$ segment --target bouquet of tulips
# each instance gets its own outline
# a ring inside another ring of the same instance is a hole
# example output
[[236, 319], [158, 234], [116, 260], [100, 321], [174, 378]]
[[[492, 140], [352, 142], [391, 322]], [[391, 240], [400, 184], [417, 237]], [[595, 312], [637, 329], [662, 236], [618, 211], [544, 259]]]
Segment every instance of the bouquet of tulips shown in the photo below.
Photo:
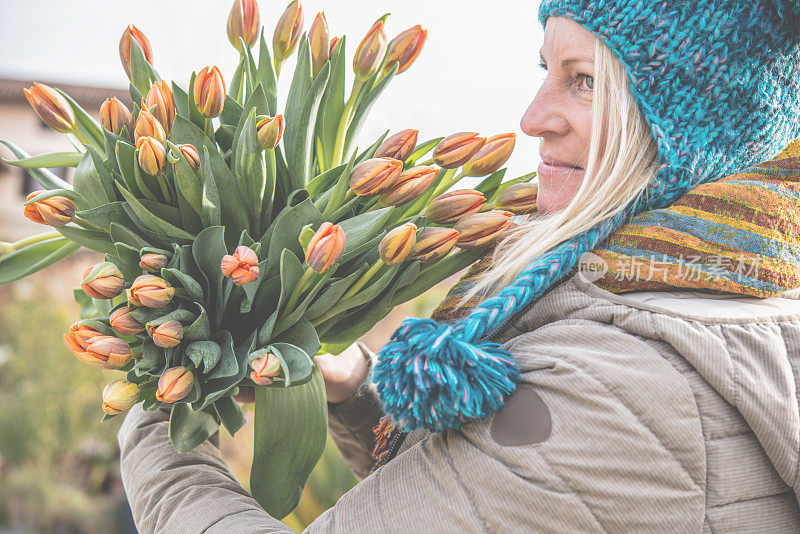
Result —
[[[354, 52], [354, 86], [345, 100], [345, 37], [330, 39], [324, 13], [318, 14], [306, 34], [300, 2], [291, 2], [276, 24], [270, 52], [264, 37], [255, 0], [235, 0], [227, 24], [228, 37], [240, 53], [240, 61], [227, 87], [218, 66], [206, 67], [191, 75], [187, 89], [159, 78], [147, 37], [131, 24], [119, 41], [120, 58], [130, 81], [132, 110], [113, 97], [102, 104], [99, 124], [63, 91], [37, 83], [24, 93], [43, 122], [68, 136], [76, 150], [30, 156], [11, 142], [2, 141], [19, 159], [5, 162], [23, 167], [45, 188], [28, 196], [23, 212], [30, 219], [55, 230], [4, 245], [0, 259], [0, 282], [10, 282], [57, 262], [83, 246], [106, 255], [103, 262], [86, 268], [75, 292], [82, 316], [64, 337], [68, 350], [85, 363], [126, 373], [106, 386], [102, 395], [103, 421], [141, 401], [146, 411], [170, 404], [169, 437], [179, 453], [193, 449], [223, 425], [234, 435], [246, 419], [234, 396], [242, 385], [255, 387], [255, 450], [250, 487], [255, 498], [275, 517], [284, 517], [296, 506], [307, 477], [325, 448], [327, 417], [324, 384], [312, 358], [321, 348], [337, 354], [397, 306], [472, 263], [513, 224], [511, 215], [535, 210], [536, 190], [528, 175], [503, 183], [504, 166], [514, 147], [514, 133], [485, 138], [469, 131], [418, 143], [416, 129], [386, 133], [361, 152], [353, 145], [371, 106], [394, 77], [409, 68], [421, 50], [427, 34], [419, 25], [403, 31], [387, 44], [383, 16], [373, 25]], [[276, 85], [283, 63], [297, 50], [298, 56], [284, 112], [277, 113]], [[73, 184], [60, 180], [48, 167], [75, 166]], [[474, 189], [450, 189], [464, 176], [485, 177]]]

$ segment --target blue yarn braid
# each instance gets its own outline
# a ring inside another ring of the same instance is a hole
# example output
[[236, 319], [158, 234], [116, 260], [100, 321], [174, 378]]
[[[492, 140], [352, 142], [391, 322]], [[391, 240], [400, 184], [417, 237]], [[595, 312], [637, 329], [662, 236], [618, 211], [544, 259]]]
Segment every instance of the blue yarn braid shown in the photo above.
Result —
[[544, 27], [549, 16], [566, 16], [595, 33], [625, 65], [631, 89], [658, 145], [660, 169], [647, 191], [614, 216], [537, 257], [516, 279], [453, 325], [440, 324], [430, 319], [407, 318], [380, 352], [369, 379], [375, 383], [385, 411], [404, 432], [423, 427], [436, 432], [488, 416], [500, 408], [521, 377], [511, 354], [486, 338], [531, 303], [576, 265], [581, 254], [594, 248], [630, 218], [646, 210], [666, 207], [695, 186], [733, 173], [776, 155], [790, 141], [800, 135], [800, 0], [669, 0], [645, 2], [640, 0], [542, 0], [538, 18]]

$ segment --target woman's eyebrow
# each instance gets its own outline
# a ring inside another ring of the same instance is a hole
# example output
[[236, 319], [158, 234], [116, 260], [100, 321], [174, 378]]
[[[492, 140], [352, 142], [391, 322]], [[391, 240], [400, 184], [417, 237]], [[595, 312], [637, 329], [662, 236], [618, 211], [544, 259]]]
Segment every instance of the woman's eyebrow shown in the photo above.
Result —
[[[591, 63], [594, 61], [590, 58], [582, 57], [583, 58], [576, 57], [568, 58], [561, 61], [561, 66], [563, 67], [571, 63], [578, 62], [587, 62]], [[543, 63], [546, 62], [543, 55], [541, 50], [539, 51], [540, 59]]]

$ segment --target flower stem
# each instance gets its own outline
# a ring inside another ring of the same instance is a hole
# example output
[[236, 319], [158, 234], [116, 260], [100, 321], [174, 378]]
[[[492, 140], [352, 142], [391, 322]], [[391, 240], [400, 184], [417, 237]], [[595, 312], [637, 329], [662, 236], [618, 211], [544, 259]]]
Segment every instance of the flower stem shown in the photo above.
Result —
[[340, 303], [347, 300], [356, 294], [385, 264], [382, 259], [378, 259], [370, 268], [369, 270], [364, 273], [354, 285], [350, 287], [347, 291], [339, 300]]
[[[301, 278], [295, 286], [295, 287], [284, 310], [285, 313], [288, 310], [292, 310], [297, 303], [301, 295], [312, 276], [316, 274], [312, 269], [308, 268], [304, 273]], [[288, 315], [290, 312], [284, 315]]]
[[171, 197], [168, 187], [166, 182], [164, 173], [157, 174], [157, 180], [159, 184], [162, 194], [167, 204], [172, 204]]
[[47, 232], [27, 237], [15, 242], [10, 244], [12, 248], [9, 252], [12, 252], [33, 244], [44, 241], [45, 241], [63, 236], [58, 231], [53, 231], [51, 232]]
[[211, 118], [205, 118], [204, 123], [204, 130], [206, 134], [212, 142], [215, 142], [215, 137]]
[[332, 168], [340, 164], [343, 157], [344, 145], [347, 129], [348, 129], [353, 108], [365, 82], [355, 79], [351, 92], [342, 114], [337, 131], [333, 153], [329, 168]]

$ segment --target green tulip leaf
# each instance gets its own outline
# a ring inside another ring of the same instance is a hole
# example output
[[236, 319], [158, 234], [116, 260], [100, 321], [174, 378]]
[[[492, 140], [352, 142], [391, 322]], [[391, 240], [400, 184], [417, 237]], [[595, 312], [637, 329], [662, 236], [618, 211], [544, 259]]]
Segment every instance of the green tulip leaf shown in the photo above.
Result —
[[302, 349], [306, 354], [311, 355], [316, 354], [321, 345], [315, 327], [306, 318], [302, 318], [290, 328], [274, 338], [276, 342], [287, 343]]
[[0, 158], [5, 163], [15, 166], [28, 169], [62, 167], [77, 167], [84, 155], [79, 152], [71, 151], [69, 152], [56, 152], [41, 154], [17, 160], [8, 160]]
[[108, 316], [110, 312], [112, 303], [110, 299], [94, 299], [90, 297], [81, 289], [73, 289], [73, 296], [80, 309], [80, 319], [88, 319], [104, 317]]
[[222, 349], [217, 343], [207, 340], [200, 340], [190, 343], [185, 350], [186, 354], [198, 369], [202, 366], [203, 373], [207, 373], [217, 365], [221, 358], [222, 354]]
[[100, 124], [90, 115], [73, 99], [66, 93], [58, 88], [53, 88], [65, 98], [72, 108], [76, 119], [74, 133], [79, 140], [99, 153], [104, 151], [104, 138]]
[[[143, 50], [136, 39], [130, 38], [130, 78], [132, 83], [141, 95], [147, 95], [151, 86], [153, 80], [151, 70], [145, 57]], [[133, 101], [138, 103], [141, 99]]]
[[217, 400], [214, 404], [223, 424], [232, 437], [247, 421], [246, 416], [238, 403], [230, 396], [224, 396]]
[[417, 144], [414, 151], [410, 154], [406, 161], [407, 161], [409, 166], [415, 165], [420, 158], [425, 155], [429, 152], [440, 142], [445, 138], [443, 137], [438, 137], [422, 143]]
[[203, 301], [203, 293], [201, 285], [193, 278], [177, 269], [173, 268], [165, 268], [161, 270], [161, 277], [168, 281], [174, 286], [181, 287], [186, 291], [186, 298], [196, 301]]
[[354, 271], [343, 278], [328, 285], [316, 300], [309, 306], [304, 315], [307, 319], [312, 320], [322, 315], [331, 309], [339, 300], [344, 294], [360, 277], [369, 267], [369, 263], [364, 263]]
[[152, 213], [129, 191], [118, 181], [116, 181], [117, 187], [127, 202], [127, 204], [140, 222], [155, 232], [163, 233], [165, 236], [181, 240], [191, 241], [194, 237], [183, 230], [156, 216]]
[[16, 281], [53, 264], [65, 258], [79, 249], [80, 245], [62, 237], [58, 237], [35, 243], [0, 257], [0, 284]]
[[[68, 190], [73, 189], [73, 186], [60, 178], [50, 171], [45, 169], [32, 169], [26, 169], [30, 175], [38, 184], [46, 189], [63, 189]], [[13, 143], [5, 140], [0, 140], [20, 161], [32, 157]], [[12, 163], [11, 161], [3, 160], [7, 163]]]
[[395, 208], [390, 206], [369, 212], [363, 213], [354, 217], [344, 220], [338, 223], [345, 235], [345, 250], [340, 259], [340, 263], [344, 263], [364, 251], [363, 245], [372, 241], [376, 236], [382, 232], [386, 223], [390, 218]]
[[[345, 156], [350, 152], [350, 148], [355, 141], [361, 129], [369, 111], [376, 100], [388, 85], [395, 75], [399, 67], [399, 63], [395, 63], [384, 77], [376, 84], [372, 87], [372, 79], [367, 81], [366, 86], [373, 88], [360, 98], [352, 119], [346, 133], [343, 153]], [[381, 74], [380, 70], [376, 72], [375, 77]]]
[[199, 309], [199, 315], [195, 321], [184, 329], [184, 340], [188, 341], [205, 340], [211, 336], [211, 330], [210, 323], [205, 310], [199, 303], [195, 303], [196, 308]]
[[272, 61], [264, 35], [264, 29], [262, 26], [259, 42], [259, 53], [257, 75], [257, 85], [260, 83], [264, 91], [269, 107], [266, 115], [274, 116], [277, 112], [277, 81]]
[[331, 69], [321, 101], [315, 130], [319, 136], [325, 163], [324, 168], [339, 163], [330, 161], [333, 154], [336, 136], [345, 105], [345, 73], [346, 67], [345, 44], [346, 36], [342, 36], [336, 47], [330, 60]]
[[170, 417], [168, 435], [177, 452], [181, 454], [192, 450], [218, 431], [220, 422], [219, 417], [213, 405], [197, 411], [192, 410], [189, 404], [182, 402], [177, 402], [173, 405]]
[[487, 199], [495, 192], [501, 183], [507, 169], [503, 168], [491, 174], [482, 180], [479, 184], [474, 187], [475, 190], [482, 192]]
[[[250, 477], [250, 487], [252, 495], [269, 514], [280, 519], [289, 514], [297, 505], [309, 475], [321, 456], [325, 446], [327, 434], [327, 407], [324, 384], [321, 372], [314, 366], [311, 379], [302, 385], [289, 388], [255, 387], [255, 416], [254, 457]], [[296, 428], [296, 432], [285, 432], [289, 428]]]
[[116, 250], [113, 243], [106, 232], [98, 232], [85, 229], [72, 224], [68, 224], [55, 229], [61, 234], [73, 242], [86, 247], [103, 254], [114, 254]]
[[75, 215], [82, 221], [102, 230], [109, 231], [112, 223], [117, 223], [124, 226], [132, 226], [133, 222], [124, 210], [124, 202], [120, 201], [115, 201], [85, 210], [78, 211]]

